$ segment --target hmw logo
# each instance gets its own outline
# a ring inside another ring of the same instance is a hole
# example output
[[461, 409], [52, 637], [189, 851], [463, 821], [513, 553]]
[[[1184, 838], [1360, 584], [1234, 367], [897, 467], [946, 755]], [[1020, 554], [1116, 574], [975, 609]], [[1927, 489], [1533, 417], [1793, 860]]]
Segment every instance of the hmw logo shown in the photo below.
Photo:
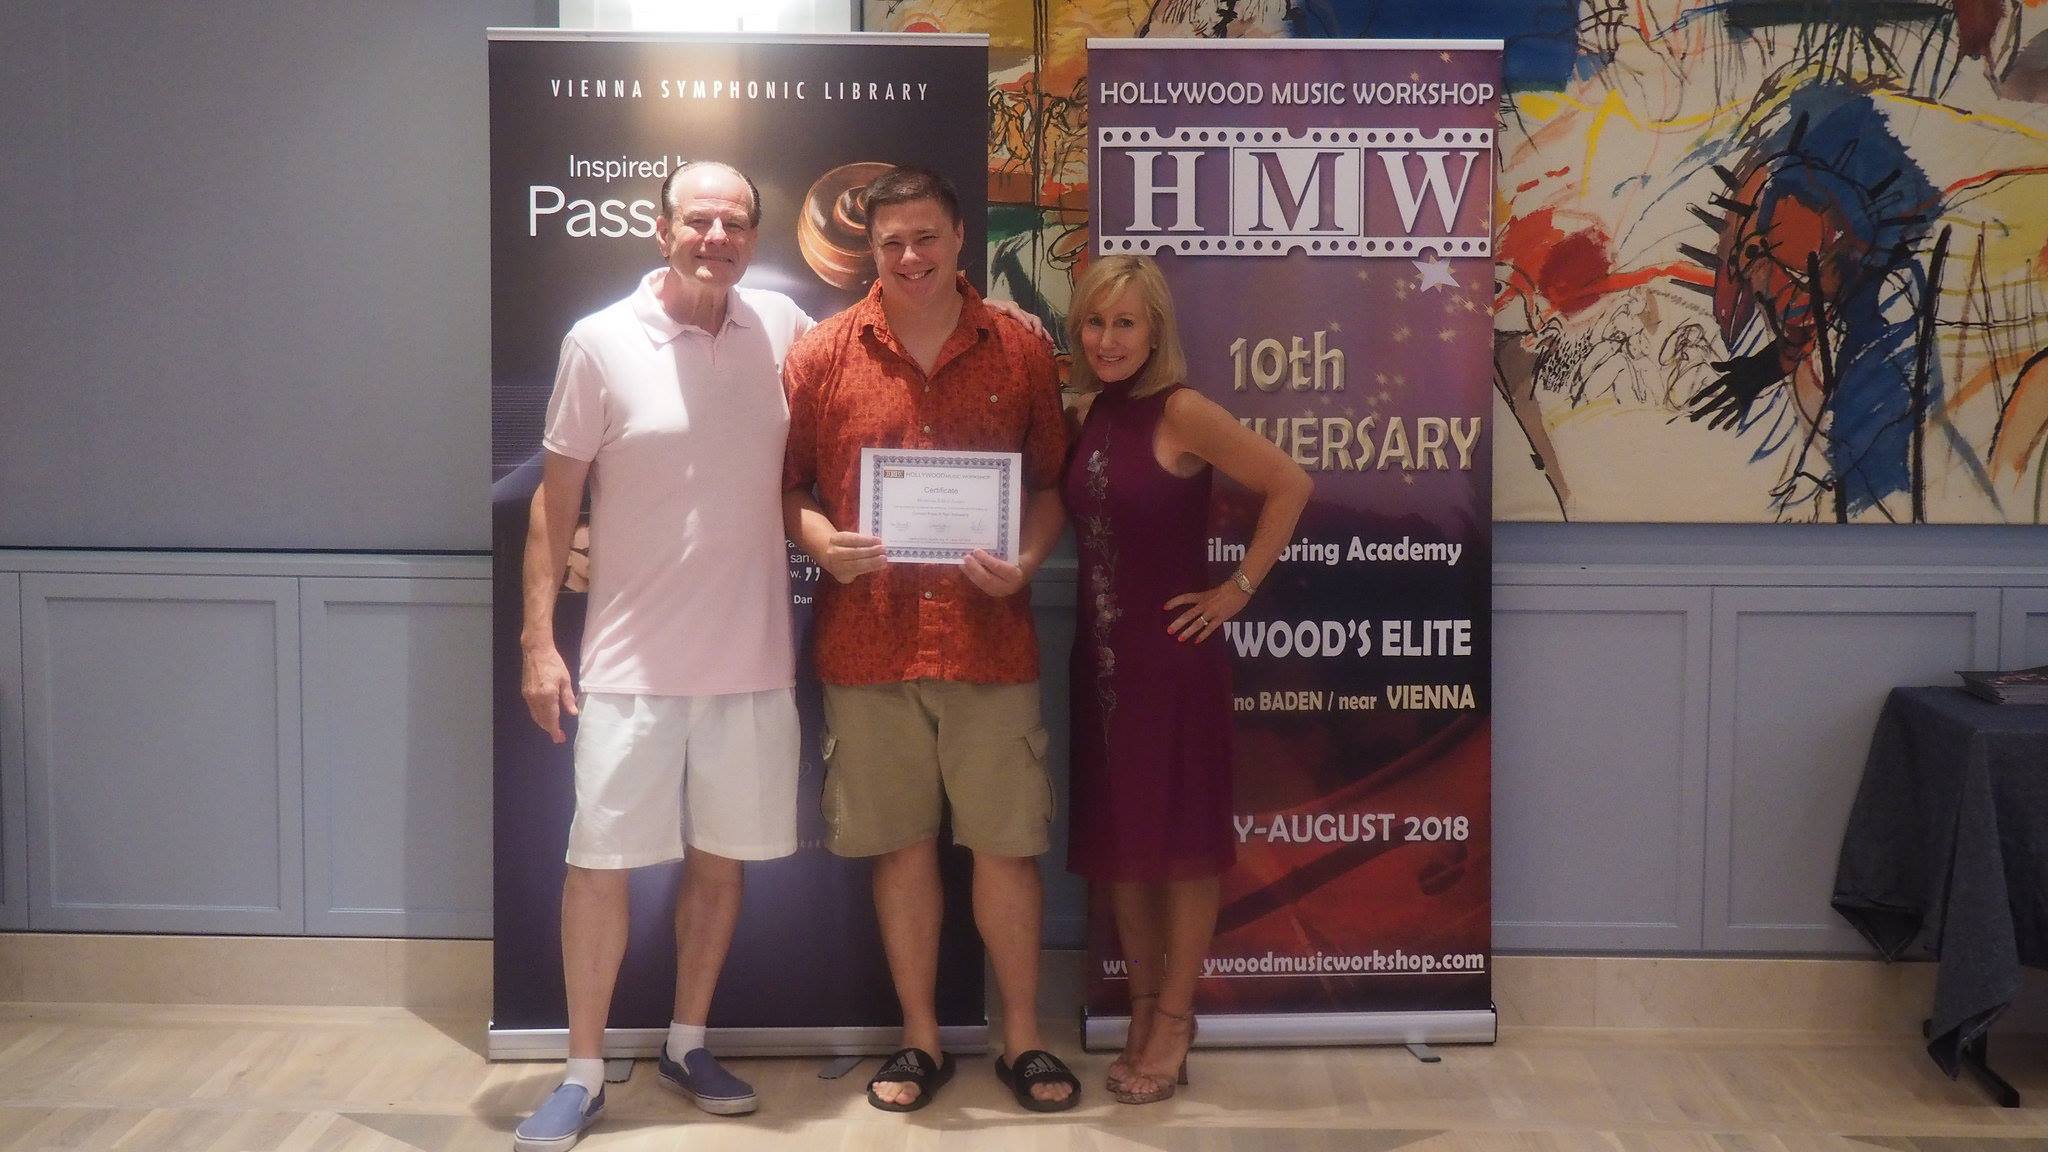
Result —
[[[1433, 134], [1413, 129], [1323, 130], [1292, 137], [1280, 130], [1184, 129], [1164, 134], [1143, 129], [1103, 128], [1098, 131], [1100, 204], [1096, 218], [1105, 252], [1170, 250], [1187, 253], [1278, 255], [1296, 247], [1314, 255], [1408, 256], [1432, 249], [1440, 256], [1485, 255], [1491, 252], [1490, 130], [1445, 129]], [[1469, 199], [1482, 208], [1460, 228], [1460, 212]]]

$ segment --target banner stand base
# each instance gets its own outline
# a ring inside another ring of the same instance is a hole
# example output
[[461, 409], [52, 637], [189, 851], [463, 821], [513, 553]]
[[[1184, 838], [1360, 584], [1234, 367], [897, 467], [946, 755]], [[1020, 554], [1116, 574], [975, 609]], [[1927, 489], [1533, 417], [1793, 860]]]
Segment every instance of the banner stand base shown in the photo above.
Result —
[[[901, 1047], [901, 1029], [896, 1026], [866, 1027], [820, 1027], [776, 1028], [711, 1028], [706, 1043], [721, 1056], [886, 1056]], [[487, 1034], [485, 1058], [492, 1061], [563, 1060], [568, 1052], [568, 1029], [513, 1030], [491, 1027]], [[613, 1029], [606, 1031], [604, 1053], [607, 1059], [655, 1058], [668, 1037], [666, 1028]], [[979, 1055], [992, 1050], [987, 1024], [941, 1026], [941, 1042], [947, 1051]]]
[[[1497, 1041], [1497, 1011], [1491, 1007], [1481, 1010], [1411, 1012], [1330, 1012], [1283, 1014], [1202, 1014], [1196, 1047], [1255, 1047], [1487, 1044]], [[1129, 1016], [1084, 1016], [1082, 1027], [1083, 1048], [1091, 1052], [1122, 1047], [1129, 1027]]]

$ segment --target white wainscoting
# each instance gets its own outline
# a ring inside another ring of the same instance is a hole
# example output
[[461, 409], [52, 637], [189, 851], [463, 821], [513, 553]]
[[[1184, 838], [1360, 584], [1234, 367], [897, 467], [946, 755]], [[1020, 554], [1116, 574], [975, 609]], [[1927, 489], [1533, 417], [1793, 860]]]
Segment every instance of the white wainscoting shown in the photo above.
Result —
[[[488, 557], [0, 552], [0, 927], [29, 930], [484, 937], [490, 929]], [[1953, 668], [2048, 662], [2048, 566], [1901, 564], [1501, 563], [1494, 569], [1495, 943], [1507, 952], [1863, 955], [1867, 949], [1826, 907], [1837, 844], [1877, 710], [1892, 684], [1952, 682]], [[1056, 773], [1065, 778], [1066, 668], [1074, 587], [1071, 563], [1052, 564], [1034, 592]], [[1064, 819], [1046, 861], [1048, 947], [1079, 947], [1085, 936], [1085, 888], [1063, 870]]]
[[26, 834], [26, 761], [23, 704], [20, 579], [14, 572], [0, 572], [0, 929], [23, 929], [28, 927], [28, 850]]

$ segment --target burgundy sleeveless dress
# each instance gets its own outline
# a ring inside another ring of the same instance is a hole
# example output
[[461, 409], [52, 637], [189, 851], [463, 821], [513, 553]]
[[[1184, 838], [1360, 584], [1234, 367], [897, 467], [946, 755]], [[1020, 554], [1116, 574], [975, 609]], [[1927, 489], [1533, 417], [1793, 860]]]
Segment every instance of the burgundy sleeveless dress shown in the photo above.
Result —
[[1119, 385], [1108, 385], [1096, 398], [1075, 443], [1063, 480], [1063, 494], [1079, 547], [1078, 622], [1071, 662], [1071, 782], [1069, 870], [1093, 880], [1155, 882], [1217, 875], [1232, 863], [1231, 669], [1221, 629], [1201, 644], [1176, 640], [1166, 628], [1182, 611], [1161, 608], [1175, 595], [1213, 587], [1204, 555], [1212, 468], [1183, 479], [1160, 467], [1153, 453], [1154, 433], [1173, 388], [1133, 400]]

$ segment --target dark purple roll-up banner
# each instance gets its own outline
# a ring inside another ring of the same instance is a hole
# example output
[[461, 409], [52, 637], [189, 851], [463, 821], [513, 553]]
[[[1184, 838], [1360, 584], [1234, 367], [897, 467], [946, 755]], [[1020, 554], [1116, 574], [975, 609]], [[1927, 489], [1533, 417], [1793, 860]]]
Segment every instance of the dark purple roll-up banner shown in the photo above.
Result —
[[[1292, 543], [1249, 607], [1216, 638], [1234, 653], [1237, 865], [1226, 875], [1217, 934], [1197, 993], [1205, 1043], [1490, 1042], [1490, 560], [1494, 143], [1502, 66], [1500, 42], [1092, 40], [1088, 60], [1094, 253], [1153, 252], [1173, 288], [1194, 386], [1290, 454], [1317, 484]], [[1091, 1046], [1121, 1043], [1127, 1008], [1113, 926], [1100, 907], [1092, 917], [1086, 1035]], [[1217, 580], [1234, 569], [1256, 521], [1257, 499], [1219, 481], [1208, 549]]]
[[[839, 195], [886, 165], [916, 163], [946, 174], [961, 191], [967, 220], [984, 218], [988, 57], [986, 36], [677, 37], [500, 30], [490, 33], [490, 157], [495, 797], [495, 986], [488, 1050], [492, 1059], [560, 1057], [568, 1043], [558, 923], [565, 845], [573, 804], [570, 745], [555, 746], [531, 721], [519, 694], [521, 563], [544, 415], [563, 335], [577, 319], [629, 294], [660, 258], [652, 235], [660, 182], [678, 161], [713, 158], [736, 165], [760, 185], [765, 216], [746, 285], [783, 292], [820, 320], [860, 298], [873, 278], [863, 237], [831, 213]], [[888, 1052], [900, 1021], [872, 911], [867, 863], [835, 859], [823, 849], [817, 684], [799, 659], [799, 698], [806, 722], [797, 855], [747, 866], [746, 902], [710, 1015], [715, 1045], [729, 1054]], [[672, 903], [681, 869], [674, 865], [639, 870], [632, 881], [633, 928], [606, 1038], [610, 1056], [653, 1055], [669, 1024], [673, 979]], [[939, 1004], [948, 1049], [970, 1050], [986, 1042], [982, 955], [967, 907], [965, 862], [949, 857]], [[572, 589], [560, 596], [555, 631], [564, 656], [575, 668], [585, 603]], [[816, 569], [792, 549], [791, 588], [801, 638]], [[985, 283], [985, 250], [973, 235], [961, 258], [972, 281]]]

